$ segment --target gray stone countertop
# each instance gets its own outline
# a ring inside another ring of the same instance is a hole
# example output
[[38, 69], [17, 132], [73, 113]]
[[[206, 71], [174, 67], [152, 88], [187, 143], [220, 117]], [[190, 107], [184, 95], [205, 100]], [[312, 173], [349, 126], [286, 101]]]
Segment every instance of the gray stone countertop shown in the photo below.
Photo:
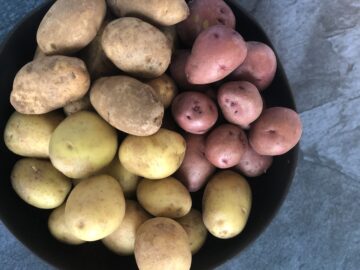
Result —
[[[221, 270], [262, 269], [300, 269], [329, 270], [336, 269], [353, 270], [360, 269], [360, 82], [360, 0], [239, 0], [245, 9], [252, 13], [263, 27], [272, 41], [284, 66], [294, 93], [304, 127], [299, 162], [294, 181], [286, 200], [279, 213], [271, 224], [256, 242], [239, 255], [217, 269]], [[52, 268], [35, 256], [12, 236], [0, 222], [0, 269], [50, 269]], [[38, 0], [0, 0], [0, 43], [17, 22], [27, 13], [44, 1]]]

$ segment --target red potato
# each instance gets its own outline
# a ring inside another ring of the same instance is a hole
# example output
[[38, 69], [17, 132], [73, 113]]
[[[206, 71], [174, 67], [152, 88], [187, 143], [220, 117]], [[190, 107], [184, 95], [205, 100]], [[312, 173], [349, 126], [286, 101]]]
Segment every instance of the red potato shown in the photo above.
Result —
[[259, 90], [263, 90], [268, 87], [271, 83], [275, 75], [277, 67], [277, 62], [275, 54], [271, 48], [267, 45], [263, 43], [251, 41], [246, 43], [248, 50], [247, 56], [244, 62], [236, 69], [235, 69], [231, 75], [231, 78], [235, 80], [245, 80], [250, 82], [254, 84]]
[[205, 155], [208, 160], [215, 166], [222, 169], [228, 168], [232, 167], [236, 165], [240, 162], [241, 158], [245, 152], [248, 144], [246, 136], [244, 132], [240, 127], [230, 124], [223, 124], [212, 131], [208, 136], [206, 140], [205, 147]]
[[202, 93], [198, 92], [184, 92], [175, 97], [172, 104], [172, 114], [175, 120], [180, 127], [186, 131], [190, 133], [197, 134], [204, 134], [215, 124], [218, 117], [218, 113], [217, 108], [214, 102], [206, 95]]
[[213, 25], [221, 24], [233, 29], [235, 28], [236, 20], [234, 15], [230, 7], [222, 0], [192, 0], [188, 4], [190, 11], [190, 15], [188, 18], [177, 25], [177, 31], [179, 35], [182, 42], [186, 45], [191, 46], [196, 38], [200, 33], [202, 31]]
[[244, 128], [248, 127], [250, 123], [256, 120], [260, 115], [262, 111], [263, 107], [263, 103], [262, 98], [257, 88], [252, 84], [248, 82], [244, 81], [235, 81], [226, 83], [220, 87], [217, 98], [218, 102], [224, 116], [227, 121], [234, 124], [239, 125]]
[[253, 149], [260, 155], [268, 155], [272, 156], [281, 155], [292, 149], [300, 140], [302, 132], [302, 124], [299, 115], [294, 111], [290, 109], [281, 107], [274, 107], [265, 110], [256, 122], [251, 127], [249, 137], [249, 141]]
[[237, 68], [244, 60], [247, 54], [247, 49], [246, 44], [241, 35], [234, 30], [223, 25], [215, 25], [205, 30], [197, 37], [193, 46], [191, 54], [187, 61], [185, 68], [185, 71], [188, 81], [193, 84], [206, 84], [218, 81], [224, 78]]
[[214, 172], [215, 168], [205, 157], [205, 139], [204, 135], [187, 134], [185, 138], [187, 147], [184, 159], [179, 169], [176, 174], [177, 178], [187, 187], [190, 192], [195, 192], [202, 188], [208, 179]]

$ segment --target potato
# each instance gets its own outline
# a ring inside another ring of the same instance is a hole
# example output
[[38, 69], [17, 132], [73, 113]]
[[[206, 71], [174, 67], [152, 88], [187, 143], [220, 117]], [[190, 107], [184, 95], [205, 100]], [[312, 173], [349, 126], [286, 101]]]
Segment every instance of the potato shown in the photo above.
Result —
[[147, 221], [140, 226], [136, 234], [135, 247], [135, 257], [137, 265], [140, 270], [189, 270], [191, 266], [191, 262], [192, 258], [188, 238], [184, 229], [175, 221], [171, 219], [162, 217], [156, 217], [158, 218], [153, 218]]
[[246, 43], [248, 49], [248, 53], [243, 63], [233, 71], [231, 75], [232, 79], [237, 80], [243, 80], [248, 81], [254, 84], [259, 90], [263, 90], [269, 86], [273, 79], [275, 75], [277, 67], [277, 62], [275, 54], [273, 50], [267, 45], [263, 43], [259, 42], [252, 41]]
[[46, 57], [46, 54], [45, 53], [41, 51], [41, 50], [37, 45], [37, 47], [34, 54], [33, 60], [35, 60], [39, 58]]
[[58, 0], [51, 7], [42, 20], [37, 32], [37, 42], [41, 50], [48, 55], [61, 54], [70, 54], [78, 51], [90, 43], [96, 35], [105, 16], [106, 10], [106, 4], [104, 0]]
[[180, 166], [184, 158], [186, 147], [186, 143], [183, 137], [178, 133], [162, 128], [158, 132], [153, 135], [145, 137], [134, 136], [130, 135], [126, 137], [120, 146], [119, 151], [119, 159], [123, 166], [129, 171], [135, 174], [151, 179], [161, 179], [172, 175]]
[[179, 46], [178, 42], [178, 38], [175, 26], [160, 26], [159, 28], [164, 34], [168, 39], [170, 43], [170, 46], [173, 52]]
[[172, 104], [172, 114], [175, 120], [180, 127], [186, 131], [195, 134], [204, 134], [215, 124], [218, 117], [218, 113], [216, 105], [208, 96], [202, 93], [188, 91], [190, 92], [184, 92], [176, 96]]
[[247, 52], [246, 44], [241, 35], [234, 30], [223, 25], [215, 25], [203, 31], [196, 39], [192, 48], [191, 54], [185, 66], [185, 71], [188, 81], [193, 84], [206, 84], [218, 81], [224, 78], [239, 66], [245, 59]]
[[84, 178], [92, 175], [110, 163], [113, 159], [117, 150], [117, 136], [116, 131], [95, 113], [85, 111], [81, 111], [74, 114], [65, 119], [55, 130], [50, 141], [49, 151], [51, 161], [57, 169], [70, 178]]
[[263, 103], [262, 98], [257, 88], [252, 84], [248, 82], [244, 81], [232, 81], [234, 82], [229, 82], [222, 85], [219, 90], [217, 100], [223, 114], [226, 120], [231, 123], [238, 125], [242, 127], [246, 127], [260, 116], [263, 108]]
[[249, 141], [253, 149], [260, 155], [268, 155], [272, 156], [281, 155], [292, 149], [300, 140], [302, 132], [302, 124], [299, 115], [294, 111], [290, 109], [281, 107], [274, 107], [265, 110], [256, 122], [251, 127], [249, 137]]
[[81, 181], [72, 191], [67, 200], [65, 208], [65, 219], [66, 225], [72, 234], [79, 239], [86, 241], [95, 241], [103, 238], [111, 234], [120, 226], [125, 214], [125, 199], [121, 188], [118, 182], [113, 177], [106, 175], [100, 175]]
[[68, 116], [80, 111], [87, 110], [92, 110], [93, 108], [90, 101], [90, 97], [87, 93], [85, 96], [77, 100], [71, 102], [66, 105], [65, 105], [63, 109], [65, 114]]
[[91, 103], [97, 112], [110, 124], [116, 128], [126, 133], [138, 136], [148, 136], [157, 132], [161, 126], [164, 113], [164, 107], [155, 92], [150, 86], [128, 76], [115, 76], [102, 78], [96, 81], [93, 85], [90, 92], [90, 97]]
[[187, 147], [184, 159], [179, 169], [176, 173], [176, 177], [187, 187], [190, 192], [195, 192], [199, 190], [205, 183], [210, 175], [215, 171], [215, 167], [205, 158], [205, 139], [204, 135], [187, 134], [185, 138]]
[[53, 237], [54, 237], [58, 240], [64, 243], [72, 245], [78, 245], [84, 243], [85, 241], [79, 239], [72, 234], [67, 227], [65, 223], [65, 204], [63, 204], [57, 208], [53, 210], [49, 217], [48, 222], [48, 226], [49, 230]]
[[83, 61], [75, 57], [57, 56], [40, 57], [22, 67], [15, 77], [10, 98], [10, 102], [17, 111], [24, 114], [43, 114], [62, 107], [70, 102], [78, 99], [84, 96], [88, 90], [90, 85], [90, 78]]
[[188, 18], [177, 25], [177, 30], [182, 41], [185, 45], [191, 46], [196, 38], [201, 32], [209, 27], [214, 25], [221, 24], [229, 28], [235, 29], [235, 25], [236, 21], [235, 17], [230, 7], [222, 0], [194, 0], [189, 2], [190, 15]]
[[172, 25], [176, 24], [185, 19], [189, 14], [189, 10], [187, 5], [184, 0], [139, 0], [135, 1], [131, 0], [107, 0], [108, 5], [115, 15], [119, 17], [132, 16], [148, 19], [156, 24], [165, 25]]
[[223, 169], [232, 167], [236, 165], [240, 162], [242, 156], [245, 152], [248, 144], [246, 136], [244, 132], [240, 127], [230, 124], [222, 124], [222, 125], [213, 130], [208, 136], [206, 140], [205, 147], [205, 155], [208, 160], [215, 166]]
[[137, 188], [137, 198], [142, 207], [151, 214], [155, 216], [159, 216], [173, 218], [178, 218], [183, 216], [187, 214], [190, 210], [192, 205], [192, 201], [191, 197], [189, 193], [183, 184], [173, 177], [169, 177], [162, 179], [154, 181], [154, 180], [145, 179], [141, 180]]
[[141, 207], [136, 201], [126, 200], [126, 208], [125, 215], [120, 225], [113, 233], [102, 239], [103, 244], [112, 251], [120, 255], [130, 255], [134, 253], [134, 249], [136, 232], [139, 226], [145, 222], [146, 220], [150, 219], [150, 215], [145, 211]]
[[203, 222], [201, 213], [197, 210], [193, 209], [191, 209], [191, 211], [186, 215], [176, 220], [184, 229], [188, 235], [190, 247], [192, 254], [194, 254], [198, 252], [205, 242], [208, 234], [207, 230]]
[[52, 112], [40, 115], [27, 115], [16, 112], [14, 112], [9, 119], [6, 125], [4, 133], [4, 141], [9, 150], [18, 155], [29, 157], [34, 157], [45, 158], [49, 156], [49, 144], [52, 133], [58, 125], [65, 117], [59, 112]]
[[50, 209], [55, 208], [62, 204], [71, 188], [71, 181], [53, 167], [50, 161], [31, 158], [25, 158], [17, 161], [14, 166], [11, 173], [11, 183], [13, 188], [18, 195], [22, 199], [27, 203], [35, 207], [43, 209]]
[[130, 74], [144, 78], [156, 78], [163, 74], [169, 66], [171, 58], [171, 46], [166, 36], [157, 28], [139, 19], [130, 17], [121, 18], [111, 22], [105, 28], [102, 37], [102, 46], [107, 57], [120, 69]]
[[160, 100], [164, 106], [166, 108], [170, 106], [172, 101], [176, 95], [178, 91], [176, 86], [172, 78], [165, 74], [164, 74], [159, 77], [152, 80], [146, 82], [147, 84], [151, 86], [158, 96]]
[[206, 227], [210, 233], [216, 237], [224, 239], [232, 238], [241, 233], [245, 226], [251, 209], [252, 199], [251, 189], [246, 180], [241, 175], [229, 170], [218, 172], [211, 180], [210, 180], [205, 189], [203, 197], [203, 220]]

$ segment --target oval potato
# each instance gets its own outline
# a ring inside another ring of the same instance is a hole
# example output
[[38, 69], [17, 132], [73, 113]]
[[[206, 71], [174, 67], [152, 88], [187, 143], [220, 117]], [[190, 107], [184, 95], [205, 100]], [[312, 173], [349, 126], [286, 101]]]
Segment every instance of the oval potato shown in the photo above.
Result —
[[71, 102], [66, 105], [65, 105], [63, 109], [65, 114], [68, 116], [80, 111], [87, 110], [91, 110], [93, 109], [91, 104], [89, 95], [88, 94], [83, 97], [77, 100]]
[[146, 82], [147, 84], [151, 86], [158, 96], [160, 101], [161, 101], [165, 108], [168, 108], [175, 97], [178, 91], [176, 86], [175, 83], [172, 78], [165, 74], [164, 74], [159, 77], [152, 80]]

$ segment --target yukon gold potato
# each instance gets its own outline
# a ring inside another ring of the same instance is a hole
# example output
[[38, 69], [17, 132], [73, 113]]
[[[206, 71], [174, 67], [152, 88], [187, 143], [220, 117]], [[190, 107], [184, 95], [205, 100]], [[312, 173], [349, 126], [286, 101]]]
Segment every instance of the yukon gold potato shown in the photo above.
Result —
[[103, 238], [114, 232], [120, 226], [125, 214], [125, 199], [120, 185], [117, 180], [110, 176], [106, 175], [100, 175], [91, 178], [85, 179], [78, 184], [71, 192], [67, 200], [65, 208], [65, 219], [66, 225], [72, 234], [79, 239], [86, 241], [95, 241]]
[[93, 109], [91, 104], [89, 95], [88, 94], [83, 97], [77, 100], [71, 102], [66, 105], [65, 105], [63, 109], [65, 114], [68, 116], [77, 112], [85, 110], [91, 110]]
[[81, 240], [73, 235], [69, 230], [65, 223], [65, 204], [62, 204], [61, 206], [53, 210], [49, 217], [48, 222], [48, 227], [51, 234], [58, 240], [64, 243], [72, 245], [78, 245], [83, 243], [86, 241]]
[[125, 215], [120, 225], [113, 233], [102, 239], [103, 244], [112, 251], [120, 255], [130, 255], [134, 253], [134, 248], [135, 242], [136, 232], [139, 226], [145, 222], [146, 220], [150, 219], [150, 216], [136, 201], [126, 200], [126, 208]]
[[40, 115], [27, 115], [16, 112], [14, 112], [9, 119], [6, 125], [4, 133], [4, 141], [9, 150], [21, 156], [45, 158], [49, 156], [49, 145], [51, 136], [53, 132], [58, 125], [65, 117], [59, 112], [52, 112]]
[[206, 227], [211, 234], [219, 238], [226, 239], [234, 237], [240, 233], [245, 227], [251, 208], [252, 196], [250, 187], [245, 179], [241, 175], [229, 170], [221, 171], [211, 178], [205, 189], [202, 202], [203, 206], [203, 220]]
[[159, 216], [173, 218], [177, 218], [181, 217], [185, 215], [190, 211], [192, 204], [192, 200], [190, 195], [188, 191], [183, 184], [176, 179], [172, 177], [166, 178], [154, 181], [155, 180], [144, 179], [140, 182], [137, 188], [137, 198], [140, 204], [150, 213], [155, 216]]
[[147, 221], [140, 226], [136, 234], [135, 247], [135, 257], [137, 265], [140, 270], [189, 270], [191, 266], [191, 261], [192, 259], [188, 237], [185, 231], [179, 223], [171, 219], [162, 217], [156, 217], [158, 218], [153, 218]]
[[155, 78], [163, 74], [169, 66], [171, 57], [171, 45], [167, 37], [157, 28], [139, 19], [131, 17], [125, 17], [113, 21], [106, 26], [102, 38], [102, 46], [108, 58], [120, 69], [132, 75], [144, 78]]
[[70, 102], [78, 99], [84, 96], [88, 90], [90, 85], [90, 78], [85, 65], [83, 61], [75, 57], [57, 56], [48, 56], [39, 58], [27, 64], [17, 73], [13, 83], [13, 87], [10, 98], [10, 102], [17, 111], [24, 114], [43, 114], [62, 107]]
[[39, 46], [43, 52], [49, 55], [58, 54], [70, 54], [78, 51], [86, 46], [93, 40], [105, 16], [106, 10], [106, 4], [104, 0], [57, 0], [48, 11], [42, 20], [38, 29], [36, 38]]
[[117, 147], [117, 132], [105, 121], [101, 117], [94, 113], [85, 111], [80, 111], [66, 118], [55, 130], [50, 141], [49, 151], [51, 161], [55, 167], [67, 176], [73, 178], [84, 178], [92, 175], [109, 164], [113, 159], [116, 153]]
[[27, 203], [35, 207], [43, 209], [50, 209], [55, 208], [62, 204], [71, 188], [71, 180], [55, 169], [49, 161], [31, 158], [25, 158], [16, 162], [12, 170], [11, 177], [11, 184], [16, 193]]
[[165, 74], [164, 74], [159, 77], [152, 80], [146, 82], [147, 84], [151, 86], [158, 96], [165, 108], [168, 108], [176, 95], [178, 91], [174, 81], [173, 82], [172, 78]]
[[144, 137], [134, 136], [130, 135], [126, 137], [120, 146], [119, 151], [119, 159], [123, 166], [129, 171], [135, 174], [151, 179], [161, 179], [169, 176], [175, 172], [180, 166], [184, 158], [186, 147], [186, 143], [183, 137], [178, 133], [163, 128], [153, 135]]
[[146, 136], [154, 134], [160, 129], [164, 113], [164, 107], [153, 89], [148, 85], [128, 76], [115, 76], [102, 78], [96, 81], [92, 87], [90, 93], [90, 97], [91, 103], [97, 112], [110, 124], [116, 128], [126, 133], [138, 136]]

